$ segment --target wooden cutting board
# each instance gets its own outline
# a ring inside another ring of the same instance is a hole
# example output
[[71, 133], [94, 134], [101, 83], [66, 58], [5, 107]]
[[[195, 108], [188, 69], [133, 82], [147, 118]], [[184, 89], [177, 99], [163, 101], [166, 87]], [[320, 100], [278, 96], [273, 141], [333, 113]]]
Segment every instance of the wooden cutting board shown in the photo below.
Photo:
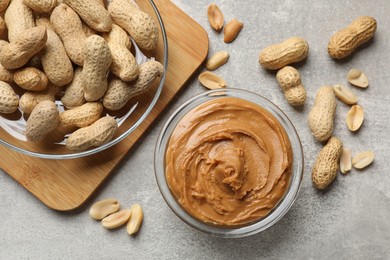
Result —
[[[140, 126], [125, 139], [118, 144], [98, 154], [77, 159], [57, 160], [41, 159], [24, 155], [0, 145], [0, 167], [8, 174], [50, 208], [61, 211], [66, 211], [75, 209], [82, 205], [104, 181], [129, 151], [135, 143], [164, 109], [179, 90], [183, 88], [188, 80], [204, 61], [208, 52], [208, 37], [206, 31], [197, 23], [168, 0], [154, 0], [156, 5], [162, 17], [168, 37], [169, 64], [166, 80], [160, 99], [150, 114]], [[146, 0], [138, 0], [139, 5], [152, 15], [153, 11]]]

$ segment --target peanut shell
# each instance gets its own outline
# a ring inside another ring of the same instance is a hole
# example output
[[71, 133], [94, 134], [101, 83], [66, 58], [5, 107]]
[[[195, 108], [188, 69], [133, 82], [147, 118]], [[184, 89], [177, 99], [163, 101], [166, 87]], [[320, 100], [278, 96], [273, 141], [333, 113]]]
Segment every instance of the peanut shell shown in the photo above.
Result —
[[332, 87], [328, 86], [320, 87], [317, 92], [314, 104], [308, 116], [308, 122], [311, 132], [315, 138], [319, 141], [326, 141], [332, 136], [334, 124], [334, 120], [336, 109], [336, 101], [334, 92]]
[[91, 147], [96, 146], [100, 146], [105, 144], [112, 140], [115, 134], [118, 127], [116, 120], [113, 117], [107, 116], [101, 118], [89, 126], [81, 128], [72, 133], [68, 138], [66, 142], [66, 146], [69, 150], [76, 151], [82, 151], [86, 150]]
[[42, 101], [45, 100], [49, 100], [53, 102], [54, 102], [55, 98], [55, 95], [59, 93], [60, 89], [60, 88], [49, 83], [45, 90], [37, 92], [35, 90], [34, 92], [30, 91], [25, 92], [20, 98], [19, 104], [20, 110], [24, 112], [25, 113], [31, 113], [36, 105]]
[[82, 72], [82, 79], [84, 91], [84, 96], [85, 100], [90, 101], [95, 101], [100, 99], [105, 93], [107, 89], [107, 73], [112, 61], [111, 54], [109, 47], [105, 40], [101, 36], [93, 35], [88, 37], [85, 43], [83, 51], [84, 55], [84, 64]]
[[49, 133], [55, 129], [59, 123], [59, 112], [54, 102], [49, 100], [45, 100], [40, 102], [35, 106], [30, 115], [26, 123], [26, 128], [25, 135], [29, 141], [38, 142], [43, 141], [48, 133]]
[[38, 69], [34, 67], [25, 67], [25, 68], [17, 70], [14, 74], [14, 80], [17, 85], [26, 90], [37, 91], [41, 91], [45, 89], [47, 87], [48, 83], [48, 79], [46, 75], [41, 71]]
[[50, 25], [47, 23], [47, 35], [48, 37], [45, 48], [43, 50], [40, 54], [43, 70], [48, 78], [50, 82], [57, 86], [63, 86], [67, 84], [72, 81], [73, 77], [73, 68], [72, 63], [67, 54], [64, 46], [59, 36], [52, 30]]
[[154, 49], [157, 45], [159, 36], [157, 23], [155, 21], [152, 16], [144, 12], [134, 3], [130, 1], [124, 0], [112, 0], [108, 6], [108, 10], [114, 22], [128, 32], [135, 41], [139, 47], [146, 50], [150, 50]]
[[1, 81], [0, 82], [0, 113], [8, 114], [11, 113], [15, 112], [18, 108], [19, 101], [19, 97], [18, 96], [13, 89], [8, 83]]
[[73, 10], [77, 12], [77, 13], [84, 22], [93, 29], [99, 32], [109, 32], [112, 27], [112, 21], [110, 15], [103, 5], [101, 1], [100, 2], [87, 0], [64, 0], [64, 3], [70, 6]]
[[335, 33], [331, 38], [328, 44], [328, 52], [331, 57], [337, 59], [341, 59], [346, 57], [350, 55], [361, 45], [368, 41], [373, 37], [377, 27], [377, 22], [373, 17], [365, 16], [361, 16], [356, 19], [347, 27]]
[[259, 61], [260, 65], [267, 69], [276, 70], [281, 68], [287, 65], [298, 62], [304, 60], [308, 56], [309, 46], [306, 40], [302, 38], [298, 37], [291, 37], [280, 43], [273, 45], [268, 46], [261, 51], [259, 57]]
[[9, 5], [5, 12], [4, 17], [5, 22], [7, 26], [8, 32], [8, 40], [11, 42], [20, 34], [27, 29], [33, 28], [35, 25], [35, 23], [33, 15], [33, 11], [21, 0], [12, 0]]
[[85, 98], [84, 97], [84, 92], [82, 76], [81, 71], [82, 73], [82, 68], [80, 67], [75, 70], [73, 80], [66, 88], [63, 96], [61, 99], [61, 101], [65, 107], [70, 108], [72, 108], [80, 106], [86, 102]]
[[306, 97], [306, 92], [304, 87], [301, 82], [301, 77], [298, 71], [293, 67], [289, 66], [285, 66], [276, 73], [276, 78], [280, 86], [284, 92], [285, 97], [289, 104], [293, 106], [301, 106], [305, 103]]
[[82, 128], [90, 125], [99, 119], [103, 110], [103, 105], [99, 102], [89, 102], [80, 106], [60, 113], [60, 122], [62, 127], [67, 128], [77, 127]]
[[111, 80], [107, 91], [103, 99], [103, 104], [106, 109], [111, 110], [118, 110], [125, 106], [128, 101], [132, 98], [136, 96], [140, 95], [147, 91], [152, 85], [156, 78], [162, 76], [164, 72], [164, 66], [157, 61], [148, 61], [140, 65], [139, 74], [138, 78], [134, 83], [130, 83], [124, 82], [118, 79]]
[[[13, 71], [7, 69], [2, 66], [0, 62], [0, 81], [11, 82], [13, 81]], [[2, 48], [10, 43], [6, 42], [8, 41], [2, 40], [0, 39], [0, 51], [1, 53]]]
[[331, 137], [328, 142], [321, 150], [316, 160], [312, 170], [312, 181], [315, 188], [320, 189], [324, 189], [330, 185], [336, 177], [339, 165], [339, 160], [341, 155], [343, 151], [343, 147], [342, 143], [339, 139], [335, 137]]
[[66, 52], [71, 60], [78, 65], [82, 66], [84, 61], [84, 55], [83, 50], [85, 42], [87, 38], [82, 27], [82, 23], [79, 17], [75, 11], [67, 5], [63, 4], [59, 4], [53, 11], [50, 17], [50, 21], [54, 27], [55, 31], [61, 39], [65, 48]]
[[44, 48], [46, 44], [47, 38], [46, 28], [42, 26], [38, 26], [24, 31], [19, 34], [15, 39], [8, 44], [3, 47], [0, 53], [0, 61], [3, 66], [7, 69], [16, 69], [21, 67], [27, 63], [33, 56], [39, 52]]
[[126, 32], [121, 28], [117, 25], [113, 24], [112, 30], [107, 34], [102, 36], [107, 40], [111, 52], [112, 60], [110, 69], [112, 73], [124, 81], [130, 81], [134, 80], [138, 77], [139, 71], [139, 67], [135, 58], [129, 49], [130, 45], [130, 41], [128, 36]]
[[50, 13], [57, 4], [57, 0], [23, 0], [26, 5], [36, 12], [41, 13]]

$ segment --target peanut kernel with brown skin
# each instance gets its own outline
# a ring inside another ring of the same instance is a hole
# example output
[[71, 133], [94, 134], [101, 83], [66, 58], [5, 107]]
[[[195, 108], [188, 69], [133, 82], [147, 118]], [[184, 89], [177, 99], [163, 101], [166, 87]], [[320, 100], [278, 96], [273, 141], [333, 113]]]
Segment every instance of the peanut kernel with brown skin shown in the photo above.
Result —
[[217, 31], [221, 31], [222, 27], [223, 29], [224, 21], [224, 16], [222, 12], [219, 7], [216, 4], [212, 3], [214, 4], [210, 4], [207, 10], [207, 14], [209, 22], [212, 28]]
[[224, 28], [224, 42], [226, 43], [230, 43], [234, 41], [242, 29], [243, 27], [243, 23], [235, 18], [228, 22]]

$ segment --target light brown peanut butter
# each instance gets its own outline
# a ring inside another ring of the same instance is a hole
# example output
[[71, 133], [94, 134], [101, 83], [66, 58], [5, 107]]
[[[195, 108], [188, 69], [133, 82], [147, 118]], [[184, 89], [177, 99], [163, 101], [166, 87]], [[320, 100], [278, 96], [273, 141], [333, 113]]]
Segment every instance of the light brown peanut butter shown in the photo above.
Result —
[[290, 142], [284, 129], [273, 115], [256, 104], [242, 99], [231, 97], [224, 97], [209, 101], [193, 109], [182, 118], [171, 135], [165, 157], [166, 163], [166, 178], [170, 189], [183, 209], [196, 218], [206, 223], [222, 226], [238, 226], [251, 223], [267, 215], [283, 197], [289, 185], [291, 171], [292, 155]]

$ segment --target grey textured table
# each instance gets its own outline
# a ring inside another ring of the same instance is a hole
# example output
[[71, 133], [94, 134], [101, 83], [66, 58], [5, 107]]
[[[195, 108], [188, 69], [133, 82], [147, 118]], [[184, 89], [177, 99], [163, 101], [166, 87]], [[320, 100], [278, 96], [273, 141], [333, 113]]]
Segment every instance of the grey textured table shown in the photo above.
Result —
[[[4, 173], [0, 173], [0, 259], [31, 258], [36, 259], [201, 259], [390, 259], [390, 159], [390, 127], [389, 118], [390, 102], [389, 73], [390, 47], [389, 37], [390, 19], [389, 14], [390, 4], [388, 0], [368, 1], [362, 0], [340, 1], [298, 1], [288, 0], [266, 1], [216, 1], [224, 13], [226, 21], [235, 17], [244, 22], [244, 28], [238, 38], [231, 44], [223, 44], [222, 35], [211, 31], [205, 14], [209, 1], [204, 0], [194, 1], [174, 0], [174, 2], [203, 26], [210, 35], [210, 54], [220, 50], [227, 50], [231, 55], [228, 63], [215, 72], [225, 78], [229, 86], [251, 90], [264, 95], [282, 108], [294, 123], [301, 138], [305, 156], [305, 172], [299, 196], [288, 214], [278, 223], [262, 233], [241, 239], [224, 239], [211, 237], [195, 230], [179, 220], [166, 205], [158, 190], [153, 171], [153, 152], [158, 133], [170, 114], [182, 103], [189, 98], [204, 91], [195, 77], [180, 94], [129, 155], [86, 207], [71, 213], [60, 213], [49, 209]], [[348, 85], [344, 77], [352, 66], [366, 71], [371, 85], [365, 90], [354, 88], [359, 97], [359, 103], [365, 108], [366, 118], [362, 129], [356, 134], [349, 133], [344, 120], [348, 106], [338, 102], [334, 134], [342, 139], [345, 145], [354, 151], [373, 150], [376, 155], [374, 164], [362, 171], [353, 170], [346, 176], [340, 175], [327, 191], [319, 192], [313, 188], [310, 177], [311, 167], [321, 146], [311, 135], [307, 126], [306, 119], [317, 89], [323, 85], [340, 83]], [[289, 106], [277, 84], [273, 74], [261, 69], [258, 63], [258, 54], [261, 48], [280, 41], [296, 34], [307, 39], [310, 45], [309, 59], [298, 67], [308, 94], [307, 103], [303, 110], [295, 110]], [[326, 45], [331, 34], [361, 15], [372, 15], [378, 20], [378, 30], [374, 40], [345, 62], [336, 62], [327, 55]], [[135, 237], [129, 237], [124, 229], [107, 231], [89, 217], [87, 209], [93, 201], [114, 196], [126, 207], [138, 201], [143, 207], [145, 216], [141, 232]]]

